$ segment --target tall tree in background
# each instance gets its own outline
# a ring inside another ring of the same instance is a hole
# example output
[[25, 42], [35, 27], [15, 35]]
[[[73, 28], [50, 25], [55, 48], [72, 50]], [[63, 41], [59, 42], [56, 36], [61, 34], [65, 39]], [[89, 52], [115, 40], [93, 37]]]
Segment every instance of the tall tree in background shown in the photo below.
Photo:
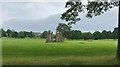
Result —
[[108, 33], [107, 38], [108, 39], [112, 39], [112, 35], [111, 37], [112, 33], [111, 31], [107, 31], [107, 35]]
[[71, 26], [69, 26], [64, 23], [59, 23], [56, 30], [63, 33], [63, 32], [68, 31], [72, 30], [71, 29]]
[[20, 31], [18, 35], [19, 38], [25, 38], [26, 36], [24, 31]]
[[69, 31], [71, 30], [71, 26], [68, 25], [64, 23], [59, 23], [56, 29], [56, 31], [61, 33], [64, 38], [67, 38], [66, 34], [67, 35], [69, 35], [68, 32]]
[[29, 37], [32, 38], [34, 37], [34, 35], [32, 31], [29, 32]]
[[113, 39], [117, 39], [118, 37], [118, 28], [114, 28], [113, 32], [112, 33], [112, 37]]
[[11, 37], [16, 38], [18, 37], [18, 32], [17, 32], [13, 30], [11, 34]]
[[99, 31], [95, 31], [93, 34], [94, 38], [94, 40], [102, 39], [101, 38], [101, 33]]
[[2, 28], [0, 29], [1, 33], [0, 31], [1, 35], [1, 37], [6, 37], [7, 35], [6, 36], [6, 31]]
[[[117, 6], [119, 7], [119, 12], [120, 10], [120, 1], [117, 0], [113, 2], [112, 1], [110, 2], [98, 2], [91, 0], [93, 1], [88, 0], [88, 2], [85, 6], [81, 1], [77, 0], [71, 0], [67, 2], [65, 6], [65, 8], [68, 8], [67, 11], [62, 14], [61, 19], [66, 21], [67, 23], [68, 21], [68, 25], [70, 25], [74, 24], [81, 19], [77, 16], [79, 16], [79, 13], [86, 11], [87, 11], [86, 14], [87, 12], [86, 17], [91, 18], [94, 16], [98, 16], [109, 10], [109, 9], [114, 7]], [[118, 46], [116, 56], [120, 61], [120, 22], [119, 20], [118, 27], [118, 38], [119, 36], [118, 41]], [[117, 16], [120, 16], [120, 12], [119, 15]], [[96, 0], [98, 1], [100, 0]]]
[[94, 38], [92, 34], [93, 33], [88, 32], [86, 33], [82, 33], [83, 38], [84, 40], [93, 39]]
[[101, 38], [104, 39], [108, 39], [108, 34], [106, 30], [103, 30], [101, 34]]
[[7, 36], [10, 37], [11, 37], [12, 33], [13, 32], [9, 29], [7, 29], [6, 33], [7, 31]]
[[47, 34], [47, 31], [45, 31], [39, 36], [42, 38], [46, 38]]

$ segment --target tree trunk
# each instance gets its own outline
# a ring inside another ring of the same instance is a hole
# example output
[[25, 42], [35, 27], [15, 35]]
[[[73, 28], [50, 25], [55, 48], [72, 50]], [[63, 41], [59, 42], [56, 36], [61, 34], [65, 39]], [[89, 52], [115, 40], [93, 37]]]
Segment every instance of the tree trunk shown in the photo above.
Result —
[[118, 12], [118, 41], [117, 54], [117, 58], [119, 61], [120, 63], [120, 19], [119, 21], [120, 17], [120, 11], [119, 13], [120, 9], [120, 2], [119, 0], [119, 4], [118, 9], [119, 7]]

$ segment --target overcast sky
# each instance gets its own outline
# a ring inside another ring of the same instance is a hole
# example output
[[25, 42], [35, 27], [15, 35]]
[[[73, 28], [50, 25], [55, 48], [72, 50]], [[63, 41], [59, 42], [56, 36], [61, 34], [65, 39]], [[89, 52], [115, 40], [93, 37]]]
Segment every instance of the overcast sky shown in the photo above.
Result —
[[[5, 0], [4, 1], [2, 4], [2, 25], [4, 29], [14, 29], [18, 31], [24, 30], [26, 31], [43, 32], [45, 30], [51, 30], [55, 32], [56, 27], [58, 24], [59, 23], [67, 23], [61, 20], [60, 19], [60, 13], [61, 15], [64, 11], [65, 13], [65, 9], [64, 7], [65, 3], [67, 0], [62, 1], [60, 0], [53, 0], [50, 2], [49, 2], [50, 0], [46, 0], [46, 2], [43, 2], [40, 0], [39, 1], [38, 3], [37, 0], [29, 0], [25, 2], [24, 2], [25, 0], [21, 1], [23, 0], [11, 0], [13, 2], [10, 2], [10, 0]], [[118, 16], [118, 8], [114, 8], [109, 11], [108, 11], [102, 15], [100, 16], [95, 17], [91, 19], [86, 18], [84, 14], [81, 14], [80, 16], [81, 20], [79, 23], [78, 21], [76, 25], [73, 25], [73, 29], [75, 29], [83, 31], [95, 31], [100, 30], [98, 31], [105, 30], [113, 30], [116, 26], [117, 28]]]

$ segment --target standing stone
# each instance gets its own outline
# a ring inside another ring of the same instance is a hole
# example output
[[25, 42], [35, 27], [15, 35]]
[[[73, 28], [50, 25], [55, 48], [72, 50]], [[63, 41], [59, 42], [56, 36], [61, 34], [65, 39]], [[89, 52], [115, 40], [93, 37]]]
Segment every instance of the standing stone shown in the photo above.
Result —
[[63, 42], [64, 39], [61, 32], [60, 33], [60, 42]]
[[61, 32], [56, 32], [56, 40], [54, 37], [53, 32], [51, 32], [50, 29], [47, 33], [46, 38], [46, 43], [51, 42], [63, 42], [64, 39]]
[[62, 32], [56, 32], [56, 42], [63, 42], [63, 37], [61, 33]]
[[54, 42], [54, 36], [52, 31], [51, 34], [51, 42]]
[[59, 42], [59, 34], [60, 33], [56, 32], [56, 42]]
[[47, 33], [46, 39], [46, 43], [51, 42], [52, 38], [51, 40], [51, 34], [50, 29]]

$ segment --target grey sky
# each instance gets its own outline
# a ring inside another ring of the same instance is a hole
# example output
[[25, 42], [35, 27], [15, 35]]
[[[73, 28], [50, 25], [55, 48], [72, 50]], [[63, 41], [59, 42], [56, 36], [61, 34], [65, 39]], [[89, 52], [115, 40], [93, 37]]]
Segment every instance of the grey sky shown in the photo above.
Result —
[[[58, 24], [58, 23], [62, 22], [67, 23], [59, 19], [60, 18], [60, 14], [61, 14], [65, 11], [64, 4], [65, 6], [65, 2], [5, 2], [2, 4], [2, 8], [3, 14], [2, 12], [3, 17], [2, 15], [3, 19], [2, 17], [3, 23], [3, 28], [8, 29], [6, 28], [14, 29], [18, 31], [23, 30], [29, 31], [33, 30], [31, 31], [43, 32], [45, 30], [50, 30], [55, 31], [55, 29]], [[81, 19], [81, 21], [77, 23], [77, 24], [73, 26], [73, 29], [75, 29], [83, 31], [88, 31], [105, 30], [113, 30], [116, 26], [117, 28], [117, 24], [118, 8], [114, 8], [100, 16], [95, 17], [91, 19], [87, 19], [84, 15], [85, 14], [82, 14], [80, 15]]]

